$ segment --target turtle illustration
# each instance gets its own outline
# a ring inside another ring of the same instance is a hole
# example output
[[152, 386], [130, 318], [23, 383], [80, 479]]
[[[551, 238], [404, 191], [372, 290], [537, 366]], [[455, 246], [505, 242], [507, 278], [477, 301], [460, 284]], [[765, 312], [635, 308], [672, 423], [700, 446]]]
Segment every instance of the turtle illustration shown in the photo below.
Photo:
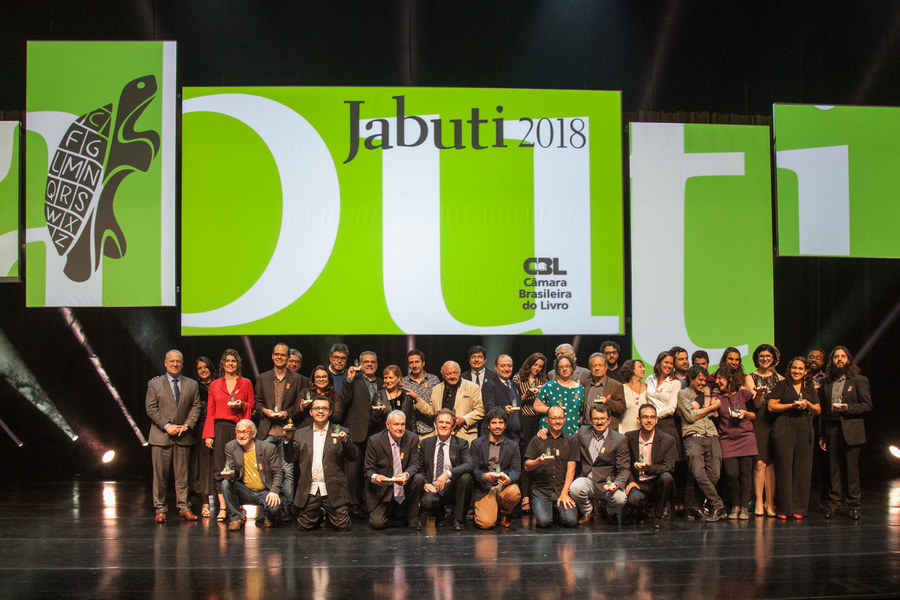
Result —
[[125, 256], [127, 242], [113, 210], [114, 197], [123, 179], [134, 171], [147, 171], [160, 148], [160, 134], [156, 131], [135, 131], [135, 124], [148, 106], [156, 98], [157, 84], [155, 76], [148, 75], [133, 80], [124, 87], [115, 106], [111, 103], [86, 113], [74, 121], [63, 137], [51, 162], [45, 190], [45, 217], [52, 242], [58, 254], [66, 257], [65, 274], [71, 281], [82, 282], [88, 280], [99, 267], [102, 256], [116, 259]]

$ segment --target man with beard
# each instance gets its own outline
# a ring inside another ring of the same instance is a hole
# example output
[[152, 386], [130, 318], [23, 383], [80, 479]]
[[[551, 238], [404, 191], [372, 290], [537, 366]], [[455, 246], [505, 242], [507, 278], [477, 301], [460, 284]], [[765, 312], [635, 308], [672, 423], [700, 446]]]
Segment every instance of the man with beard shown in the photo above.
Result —
[[[823, 514], [829, 510], [830, 502], [830, 467], [828, 461], [828, 455], [817, 446], [815, 450], [818, 463], [821, 485], [819, 511]], [[824, 368], [825, 360], [824, 350], [818, 347], [814, 347], [808, 352], [807, 363], [807, 368], [813, 386], [817, 392], [824, 382], [825, 378], [825, 372]], [[814, 416], [816, 432], [820, 430], [821, 414]]]
[[825, 372], [823, 368], [825, 363], [825, 357], [824, 352], [821, 348], [815, 347], [809, 351], [807, 362], [807, 368], [815, 388], [818, 389], [825, 380]]
[[873, 408], [868, 381], [853, 362], [849, 350], [843, 346], [836, 346], [831, 352], [828, 362], [824, 384], [818, 390], [822, 412], [820, 423], [820, 447], [827, 453], [829, 460], [831, 489], [829, 496], [829, 505], [823, 515], [827, 518], [833, 517], [843, 500], [847, 503], [851, 520], [860, 519], [860, 499], [859, 456], [862, 444], [866, 441], [863, 416]]
[[331, 348], [329, 355], [329, 362], [328, 369], [332, 376], [335, 393], [339, 395], [341, 394], [347, 374], [346, 368], [349, 355], [349, 349], [345, 344], [339, 343], [335, 343]]
[[704, 350], [696, 350], [691, 356], [691, 362], [692, 366], [698, 366], [706, 370], [708, 369], [709, 365], [709, 357], [708, 353]]
[[459, 364], [453, 361], [448, 361], [442, 366], [441, 373], [445, 381], [434, 388], [429, 397], [424, 398], [420, 397], [415, 403], [415, 409], [424, 415], [434, 418], [441, 409], [446, 408], [451, 410], [457, 415], [454, 428], [454, 434], [471, 443], [477, 436], [479, 423], [484, 416], [484, 409], [481, 390], [475, 383], [461, 378]]
[[668, 351], [674, 356], [674, 373], [676, 377], [681, 383], [681, 388], [682, 390], [687, 388], [689, 384], [687, 376], [687, 372], [690, 364], [687, 350], [679, 346], [674, 346]]
[[627, 504], [637, 512], [643, 507], [646, 512], [648, 502], [653, 504], [654, 529], [661, 527], [665, 510], [674, 500], [675, 486], [673, 475], [675, 464], [678, 456], [674, 438], [657, 428], [657, 411], [655, 406], [649, 403], [641, 406], [639, 410], [640, 429], [625, 433], [629, 443], [632, 479], [626, 487]]
[[[413, 349], [408, 352], [408, 362], [409, 374], [401, 379], [402, 387], [413, 392], [420, 398], [428, 400], [433, 390], [439, 385], [440, 381], [436, 375], [428, 373], [424, 370], [425, 364], [425, 355], [421, 350]], [[407, 424], [411, 432], [418, 434], [421, 438], [434, 432], [433, 419], [413, 409], [413, 416], [414, 422]]]
[[372, 420], [372, 401], [377, 391], [383, 387], [383, 380], [376, 375], [378, 364], [376, 354], [370, 350], [360, 353], [359, 361], [362, 374], [358, 376], [356, 367], [351, 367], [346, 370], [346, 377], [341, 394], [344, 413], [344, 425], [349, 429], [351, 438], [358, 451], [358, 458], [345, 460], [345, 470], [350, 488], [351, 507], [350, 513], [353, 518], [361, 518], [359, 507], [363, 498], [362, 493], [362, 481], [363, 459], [366, 455], [366, 443], [369, 433], [369, 427]]
[[518, 445], [504, 435], [507, 422], [507, 412], [500, 408], [494, 408], [487, 415], [489, 433], [476, 439], [472, 444], [470, 454], [474, 464], [474, 519], [477, 527], [483, 529], [493, 528], [499, 520], [502, 529], [511, 527], [510, 512], [521, 500], [521, 493], [517, 483], [521, 469], [521, 455]]
[[619, 344], [611, 340], [607, 340], [602, 343], [599, 350], [604, 354], [608, 367], [607, 373], [609, 377], [621, 383], [624, 383], [619, 373], [620, 365], [618, 361], [619, 360], [620, 348]]

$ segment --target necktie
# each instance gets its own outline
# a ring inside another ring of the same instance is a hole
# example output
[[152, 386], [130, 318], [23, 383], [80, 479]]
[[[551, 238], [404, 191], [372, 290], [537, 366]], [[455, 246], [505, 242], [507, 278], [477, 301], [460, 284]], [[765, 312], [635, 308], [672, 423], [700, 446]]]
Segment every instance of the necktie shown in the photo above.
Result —
[[481, 383], [480, 382], [480, 375], [479, 373], [475, 373], [475, 382], [480, 388]]
[[[399, 476], [403, 472], [399, 448], [397, 442], [392, 442], [393, 471], [395, 476]], [[395, 483], [394, 486], [394, 498], [398, 504], [402, 503], [405, 497], [403, 485]]]
[[446, 443], [442, 442], [439, 445], [437, 457], [434, 468], [434, 474], [433, 481], [437, 480], [443, 473], [445, 465], [445, 452], [444, 447]]
[[173, 381], [174, 395], [176, 407], [177, 407], [179, 402], [180, 396], [180, 391], [179, 382], [177, 378], [173, 378], [172, 381]]

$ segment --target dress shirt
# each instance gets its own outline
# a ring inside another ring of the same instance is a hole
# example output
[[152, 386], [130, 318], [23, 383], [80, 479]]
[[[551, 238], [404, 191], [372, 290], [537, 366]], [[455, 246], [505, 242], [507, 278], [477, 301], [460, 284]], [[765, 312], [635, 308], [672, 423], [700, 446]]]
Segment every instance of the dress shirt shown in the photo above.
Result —
[[436, 467], [438, 464], [438, 457], [442, 444], [443, 446], [444, 462], [442, 469], [435, 478], [436, 479], [445, 473], [449, 473], [452, 468], [452, 465], [449, 454], [450, 448], [450, 436], [448, 436], [447, 441], [442, 441], [439, 437], [437, 440], [435, 446], [435, 450], [433, 459], [433, 463]]
[[[638, 458], [641, 463], [648, 464], [652, 463], [652, 451], [655, 434], [655, 429], [649, 440], [645, 441], [640, 433], [638, 436], [638, 444], [640, 453]], [[645, 481], [653, 478], [656, 476], [648, 475], [645, 471], [641, 471], [639, 477], [639, 481]]]
[[318, 492], [323, 497], [328, 495], [324, 478], [323, 460], [324, 448], [328, 435], [328, 427], [321, 431], [314, 425], [313, 430], [314, 449], [311, 470], [311, 482], [310, 495], [314, 495]]

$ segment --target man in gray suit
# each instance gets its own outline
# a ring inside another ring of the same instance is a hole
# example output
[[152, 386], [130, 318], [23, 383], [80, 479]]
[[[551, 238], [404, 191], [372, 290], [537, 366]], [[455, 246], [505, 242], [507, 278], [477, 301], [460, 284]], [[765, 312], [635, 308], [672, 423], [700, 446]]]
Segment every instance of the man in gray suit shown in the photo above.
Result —
[[146, 396], [146, 411], [152, 422], [149, 438], [153, 470], [152, 496], [156, 513], [155, 518], [156, 523], [165, 523], [167, 509], [166, 500], [169, 471], [174, 470], [177, 507], [182, 518], [189, 521], [195, 521], [199, 518], [191, 512], [188, 500], [190, 453], [196, 442], [194, 429], [200, 413], [199, 387], [195, 380], [182, 376], [183, 356], [179, 350], [170, 350], [165, 358], [166, 375], [149, 380]]

